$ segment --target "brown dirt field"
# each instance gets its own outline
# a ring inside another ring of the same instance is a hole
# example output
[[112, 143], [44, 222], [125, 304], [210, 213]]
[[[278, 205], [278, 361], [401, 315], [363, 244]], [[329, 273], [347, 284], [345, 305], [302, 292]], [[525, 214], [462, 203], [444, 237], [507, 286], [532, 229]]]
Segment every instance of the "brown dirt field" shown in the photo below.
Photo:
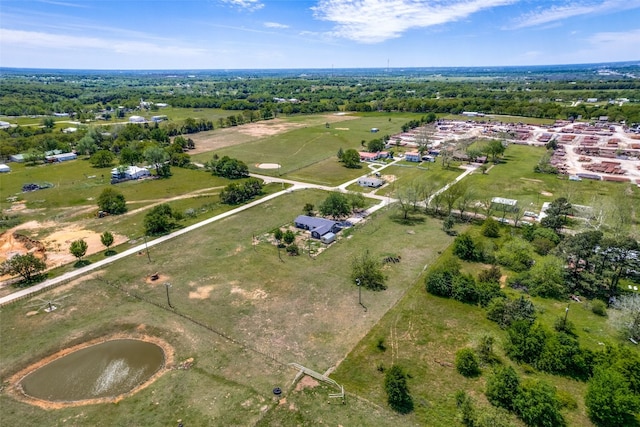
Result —
[[[67, 407], [104, 403], [116, 403], [127, 397], [132, 395], [145, 388], [155, 381], [166, 372], [173, 368], [174, 358], [174, 349], [166, 342], [159, 338], [141, 333], [116, 334], [92, 340], [86, 342], [63, 350], [48, 357], [42, 359], [12, 376], [9, 380], [9, 385], [6, 392], [18, 400], [47, 410], [56, 409]], [[80, 401], [66, 402], [54, 402], [38, 399], [25, 395], [22, 390], [20, 384], [21, 380], [28, 374], [57, 359], [84, 348], [105, 342], [119, 339], [136, 339], [156, 344], [163, 349], [165, 359], [164, 364], [155, 374], [146, 381], [127, 393], [110, 398], [90, 399]], [[137, 331], [144, 331], [144, 325], [139, 325]]]
[[[75, 258], [69, 251], [70, 243], [76, 240], [84, 239], [88, 245], [86, 256], [106, 250], [100, 239], [100, 233], [85, 229], [76, 224], [70, 224], [58, 229], [41, 241], [45, 248], [44, 253], [36, 254], [45, 260], [48, 269], [73, 262]], [[16, 254], [22, 255], [35, 250], [14, 237], [14, 233], [24, 230], [37, 230], [55, 227], [59, 227], [58, 223], [31, 221], [8, 230], [0, 235], [0, 263]], [[114, 246], [124, 243], [129, 239], [125, 236], [114, 234]], [[7, 280], [11, 276], [0, 276], [1, 281]]]
[[[214, 151], [221, 148], [241, 144], [252, 140], [284, 133], [291, 130], [304, 127], [308, 125], [304, 123], [293, 123], [280, 118], [270, 120], [250, 123], [235, 127], [226, 128], [195, 134], [188, 136], [195, 142], [195, 149], [188, 152], [191, 154], [196, 154]], [[323, 116], [323, 120], [329, 123], [339, 122], [358, 118], [353, 116], [328, 114]]]

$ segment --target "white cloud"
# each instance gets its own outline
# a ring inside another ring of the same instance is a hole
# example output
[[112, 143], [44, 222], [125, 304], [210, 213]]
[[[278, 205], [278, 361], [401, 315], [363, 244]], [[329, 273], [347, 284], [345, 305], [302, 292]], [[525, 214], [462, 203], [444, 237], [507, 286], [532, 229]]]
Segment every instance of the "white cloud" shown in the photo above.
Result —
[[576, 16], [589, 15], [599, 15], [640, 8], [640, 0], [605, 0], [594, 2], [594, 1], [578, 3], [573, 2], [562, 5], [556, 5], [546, 9], [541, 8], [523, 15], [516, 19], [510, 28], [516, 29], [537, 26], [559, 21]]
[[259, 1], [261, 0], [222, 0], [223, 3], [229, 4], [237, 7], [242, 9], [246, 9], [250, 11], [253, 11], [261, 9], [264, 7], [264, 4]]
[[81, 4], [65, 2], [60, 1], [48, 0], [39, 0], [40, 3], [44, 3], [59, 6], [67, 7], [84, 8], [88, 8], [89, 6], [85, 4]]
[[603, 32], [597, 33], [588, 38], [589, 43], [595, 48], [604, 50], [608, 49], [627, 50], [632, 56], [634, 51], [636, 52], [636, 57], [638, 52], [637, 50], [640, 45], [640, 29], [630, 30], [632, 31], [620, 32]]
[[264, 25], [265, 27], [270, 28], [285, 29], [290, 27], [288, 25], [274, 22], [265, 22]]
[[21, 50], [32, 49], [71, 50], [101, 50], [119, 54], [133, 55], [148, 54], [153, 54], [187, 56], [194, 56], [203, 54], [206, 50], [190, 47], [182, 47], [177, 45], [121, 39], [108, 39], [93, 37], [81, 37], [41, 32], [4, 29], [0, 28], [0, 50], [5, 50], [18, 45]]
[[400, 37], [402, 33], [410, 29], [434, 26], [463, 19], [475, 13], [485, 9], [511, 4], [519, 0], [441, 0], [437, 1], [419, 0], [322, 0], [312, 9], [316, 18], [335, 23], [332, 35], [336, 37], [344, 38], [364, 43], [375, 43]]

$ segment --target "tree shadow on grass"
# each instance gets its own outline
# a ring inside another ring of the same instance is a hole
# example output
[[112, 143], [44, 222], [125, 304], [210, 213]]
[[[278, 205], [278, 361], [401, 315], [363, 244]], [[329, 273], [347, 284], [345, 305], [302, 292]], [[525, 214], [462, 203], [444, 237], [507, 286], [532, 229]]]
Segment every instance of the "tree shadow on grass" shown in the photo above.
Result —
[[415, 225], [422, 224], [425, 222], [425, 218], [421, 216], [420, 217], [416, 216], [412, 216], [408, 215], [405, 219], [404, 215], [398, 214], [397, 215], [393, 215], [391, 216], [391, 220], [401, 225], [408, 225], [410, 226]]
[[81, 268], [90, 264], [91, 264], [91, 262], [87, 260], [79, 260], [74, 264], [74, 268]]
[[117, 251], [111, 249], [106, 251], [105, 252], [104, 254], [105, 256], [106, 257], [112, 256], [117, 254]]

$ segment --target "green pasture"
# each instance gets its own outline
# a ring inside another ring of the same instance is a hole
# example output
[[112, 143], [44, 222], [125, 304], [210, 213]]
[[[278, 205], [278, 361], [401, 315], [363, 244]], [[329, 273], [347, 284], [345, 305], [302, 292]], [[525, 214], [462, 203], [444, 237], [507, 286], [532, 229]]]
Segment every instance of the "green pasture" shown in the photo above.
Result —
[[[409, 374], [409, 387], [416, 409], [402, 421], [406, 424], [447, 425], [456, 417], [455, 391], [464, 390], [473, 396], [479, 406], [489, 406], [484, 394], [487, 375], [491, 373], [491, 367], [484, 367], [479, 378], [466, 378], [456, 372], [454, 365], [456, 351], [462, 348], [476, 346], [483, 335], [491, 335], [496, 339], [494, 350], [503, 364], [512, 364], [503, 352], [502, 344], [507, 334], [496, 324], [486, 319], [486, 312], [483, 308], [431, 295], [426, 292], [423, 274], [415, 283], [393, 309], [386, 313], [349, 354], [334, 373], [333, 378], [361, 398], [375, 402], [382, 402], [387, 398], [383, 386], [384, 370], [395, 364], [402, 365]], [[615, 332], [606, 319], [591, 312], [589, 301], [581, 303], [570, 303], [568, 317], [575, 325], [581, 344], [595, 351], [602, 349], [602, 345], [618, 342]], [[531, 371], [513, 364], [522, 379], [543, 379], [575, 398], [578, 405], [577, 409], [562, 411], [569, 426], [591, 426], [584, 404], [586, 383], [567, 378]], [[557, 318], [564, 315], [567, 302], [540, 298], [531, 298], [538, 310], [538, 319], [550, 329]], [[463, 271], [477, 273], [484, 265], [463, 263]], [[450, 247], [436, 263], [452, 256]], [[518, 297], [520, 292], [509, 289], [504, 290], [513, 297]], [[379, 342], [383, 343], [384, 351], [379, 348]], [[461, 230], [466, 228], [459, 225], [455, 228]], [[510, 273], [503, 269], [504, 274]], [[519, 425], [514, 416], [514, 422]]]
[[[566, 197], [571, 204], [593, 206], [615, 206], [621, 199], [633, 206], [640, 206], [640, 192], [637, 188], [624, 183], [617, 183], [591, 180], [569, 181], [566, 176], [535, 173], [534, 168], [544, 153], [545, 148], [519, 145], [512, 144], [507, 148], [502, 162], [491, 167], [485, 175], [478, 171], [464, 179], [477, 200], [485, 200], [495, 197], [503, 197], [518, 200], [518, 205], [523, 209], [539, 213], [544, 202], [549, 202], [561, 197]], [[635, 225], [639, 222], [638, 213], [635, 211]]]
[[[384, 425], [400, 419], [387, 409], [384, 400], [371, 403], [349, 394], [345, 407], [335, 400], [340, 409], [327, 405], [329, 386], [298, 392], [290, 390], [296, 372], [285, 364], [294, 361], [321, 372], [338, 363], [415, 282], [425, 268], [451, 243], [451, 237], [442, 232], [440, 223], [427, 217], [411, 226], [401, 225], [395, 208], [377, 213], [366, 223], [356, 227], [322, 253], [280, 258], [276, 247], [269, 240], [272, 228], [289, 224], [306, 203], [319, 204], [327, 195], [319, 190], [290, 193], [157, 246], [149, 248], [151, 261], [143, 254], [118, 261], [93, 275], [42, 294], [41, 299], [70, 294], [60, 309], [52, 313], [25, 316], [33, 301], [20, 301], [0, 310], [3, 344], [0, 349], [0, 379], [5, 382], [9, 375], [46, 355], [76, 343], [117, 332], [157, 335], [176, 348], [176, 364], [192, 356], [196, 362], [191, 370], [172, 370], [141, 392], [118, 403], [45, 411], [16, 401], [3, 393], [0, 397], [4, 423], [61, 425], [71, 418], [76, 425], [168, 425], [182, 419], [185, 425], [251, 425], [263, 418], [262, 425], [290, 425], [298, 420]], [[352, 258], [361, 253], [365, 247], [376, 257], [399, 256], [402, 263], [385, 265], [389, 289], [383, 292], [361, 291], [366, 313], [358, 303], [357, 287], [348, 279]], [[270, 412], [277, 405], [271, 389], [279, 385], [293, 404]], [[170, 296], [174, 311], [168, 308], [164, 283], [171, 283]], [[162, 275], [158, 283], [147, 281], [152, 272]], [[302, 248], [306, 239], [298, 231]]]
[[[327, 185], [336, 185], [362, 175], [367, 170], [344, 168], [337, 160], [336, 155], [340, 147], [344, 150], [351, 148], [358, 150], [363, 149], [361, 142], [400, 132], [402, 124], [411, 119], [410, 116], [392, 116], [391, 122], [388, 116], [354, 116], [350, 119], [330, 123], [329, 129], [325, 125], [329, 120], [326, 115], [307, 116], [291, 116], [282, 120], [305, 124], [304, 126], [275, 136], [258, 138], [248, 141], [246, 136], [239, 136], [243, 143], [217, 150], [216, 154], [240, 159], [248, 165], [251, 172], [269, 175], [279, 174], [288, 178], [302, 180]], [[282, 167], [278, 170], [267, 170], [256, 167], [260, 163], [278, 163]], [[193, 155], [194, 161], [205, 162], [211, 160], [211, 153]], [[234, 132], [225, 129], [220, 131], [229, 132], [228, 138], [234, 138]], [[377, 127], [381, 130], [376, 133], [369, 132], [372, 127]]]
[[390, 166], [381, 171], [381, 175], [392, 175], [396, 177], [395, 180], [379, 190], [376, 194], [392, 196], [393, 192], [404, 186], [410, 186], [414, 183], [419, 182], [436, 182], [440, 184], [440, 188], [453, 180], [464, 172], [462, 168], [456, 167], [457, 163], [452, 163], [452, 166], [448, 168], [443, 167], [441, 162], [437, 161], [433, 163], [423, 162], [419, 164], [412, 162], [402, 162], [398, 164]]

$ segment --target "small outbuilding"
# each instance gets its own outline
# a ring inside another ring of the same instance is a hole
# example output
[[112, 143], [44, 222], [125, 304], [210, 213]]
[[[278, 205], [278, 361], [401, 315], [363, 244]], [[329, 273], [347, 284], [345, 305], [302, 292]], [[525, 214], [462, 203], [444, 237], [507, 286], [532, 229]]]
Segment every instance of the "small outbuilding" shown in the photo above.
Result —
[[357, 180], [358, 185], [364, 187], [377, 188], [381, 187], [384, 183], [385, 182], [381, 179], [374, 177], [362, 177]]
[[329, 244], [335, 241], [336, 239], [336, 234], [331, 232], [324, 234], [320, 239], [322, 243], [327, 244]]
[[112, 180], [118, 180], [118, 181], [139, 179], [151, 175], [148, 169], [135, 166], [129, 166], [125, 169], [121, 168], [113, 168], [111, 172]]
[[10, 167], [5, 164], [0, 164], [0, 173], [7, 173], [11, 171]]
[[58, 153], [50, 155], [45, 156], [47, 162], [52, 163], [73, 160], [77, 159], [77, 154], [72, 152], [68, 152], [70, 153]]

